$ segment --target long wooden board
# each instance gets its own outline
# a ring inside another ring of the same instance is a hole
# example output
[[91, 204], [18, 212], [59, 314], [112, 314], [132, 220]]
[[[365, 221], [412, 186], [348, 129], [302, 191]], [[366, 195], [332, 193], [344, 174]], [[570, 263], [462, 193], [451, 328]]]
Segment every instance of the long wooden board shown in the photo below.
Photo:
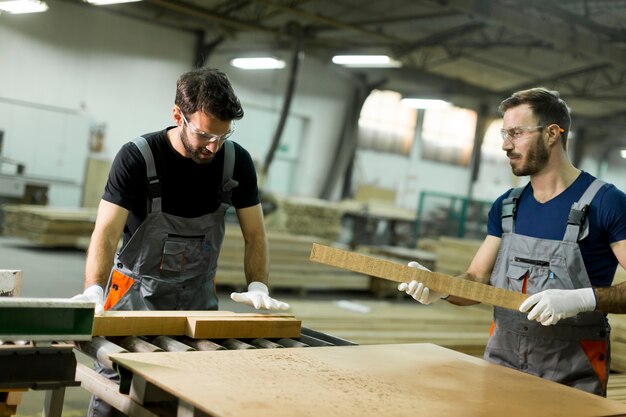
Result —
[[312, 247], [310, 258], [313, 261], [397, 282], [408, 282], [414, 280], [422, 282], [431, 289], [479, 302], [510, 309], [517, 310], [521, 304], [527, 297], [527, 295], [472, 281], [460, 279], [447, 275], [435, 272], [431, 272], [364, 255], [314, 243]]
[[474, 416], [489, 417], [565, 416], [588, 417], [625, 415], [625, 405], [569, 387], [431, 344], [396, 344], [360, 346], [233, 350], [211, 352], [155, 353], [128, 353], [112, 355], [111, 359], [130, 371], [135, 376], [161, 389], [210, 416], [229, 417], [264, 417], [321, 416], [366, 417]]
[[288, 314], [271, 314], [237, 313], [226, 311], [108, 311], [103, 315], [94, 317], [93, 336], [163, 335], [174, 336], [184, 335], [194, 338], [269, 338], [296, 337], [300, 336], [301, 321]]

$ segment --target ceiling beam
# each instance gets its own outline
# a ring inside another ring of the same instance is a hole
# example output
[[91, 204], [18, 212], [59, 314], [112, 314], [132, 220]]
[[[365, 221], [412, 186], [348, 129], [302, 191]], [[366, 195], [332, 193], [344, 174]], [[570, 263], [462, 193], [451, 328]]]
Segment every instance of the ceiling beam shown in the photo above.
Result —
[[258, 32], [277, 36], [281, 34], [280, 30], [273, 28], [269, 28], [253, 22], [249, 22], [225, 16], [218, 12], [213, 12], [207, 9], [178, 1], [168, 0], [147, 0], [148, 3], [154, 4], [169, 10], [192, 17], [201, 19], [208, 22], [221, 24], [238, 30]]
[[601, 62], [608, 62], [626, 68], [626, 52], [622, 49], [613, 46], [607, 43], [606, 39], [593, 33], [585, 31], [575, 32], [566, 30], [560, 25], [549, 25], [539, 16], [525, 12], [520, 8], [506, 6], [494, 0], [447, 0], [443, 2], [436, 0], [431, 0], [437, 4], [443, 4], [448, 7], [471, 15], [477, 19], [493, 24], [502, 25], [513, 30], [522, 32], [534, 37], [538, 37], [549, 43], [553, 44], [558, 48], [573, 54], [580, 54], [594, 59]]
[[330, 18], [318, 13], [313, 13], [294, 7], [289, 6], [269, 0], [254, 0], [254, 1], [267, 7], [276, 9], [288, 14], [333, 27], [335, 28], [347, 30], [369, 36], [369, 37], [381, 40], [395, 42], [402, 42], [402, 39], [389, 35], [379, 31], [374, 31], [355, 25], [343, 22]]

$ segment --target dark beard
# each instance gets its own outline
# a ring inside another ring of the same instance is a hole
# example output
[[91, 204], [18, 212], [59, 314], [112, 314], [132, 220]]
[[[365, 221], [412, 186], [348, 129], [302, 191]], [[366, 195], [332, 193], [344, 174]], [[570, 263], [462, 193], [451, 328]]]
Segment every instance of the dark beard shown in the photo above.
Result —
[[546, 166], [549, 159], [549, 153], [548, 149], [540, 137], [535, 146], [532, 147], [527, 153], [525, 165], [518, 168], [513, 168], [513, 173], [517, 176], [530, 176], [536, 174]]
[[203, 157], [203, 152], [193, 148], [189, 141], [187, 136], [183, 130], [180, 135], [180, 138], [184, 148], [190, 154], [193, 161], [198, 164], [209, 164], [214, 158], [215, 154], [212, 154], [209, 158]]

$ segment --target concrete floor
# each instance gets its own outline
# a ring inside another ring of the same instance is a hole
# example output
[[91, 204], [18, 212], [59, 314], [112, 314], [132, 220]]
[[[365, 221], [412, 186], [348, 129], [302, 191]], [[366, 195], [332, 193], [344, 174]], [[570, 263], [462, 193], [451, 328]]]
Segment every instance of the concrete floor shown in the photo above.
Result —
[[[38, 247], [25, 240], [0, 236], [0, 269], [15, 270], [22, 270], [22, 286], [20, 297], [69, 298], [82, 292], [83, 286], [85, 259], [85, 252], [81, 250], [65, 249], [50, 249]], [[63, 417], [72, 417], [85, 416], [90, 394], [80, 387], [71, 387], [66, 389]], [[30, 417], [41, 416], [46, 392], [40, 391], [28, 391], [24, 395], [16, 415], [18, 417]], [[229, 292], [219, 293], [220, 309], [238, 312], [251, 312], [255, 309], [233, 302], [229, 297]], [[91, 359], [79, 353], [77, 355], [79, 362], [91, 365]]]

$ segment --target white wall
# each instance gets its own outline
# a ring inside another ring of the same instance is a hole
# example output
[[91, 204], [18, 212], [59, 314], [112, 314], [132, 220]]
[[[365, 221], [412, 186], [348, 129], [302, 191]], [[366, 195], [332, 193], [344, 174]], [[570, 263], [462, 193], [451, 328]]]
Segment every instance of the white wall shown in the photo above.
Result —
[[[106, 124], [105, 155], [112, 158], [121, 145], [140, 134], [161, 129], [171, 123], [171, 108], [174, 98], [175, 82], [179, 74], [191, 68], [195, 40], [192, 35], [159, 27], [111, 14], [91, 7], [49, 0], [50, 9], [44, 13], [18, 15], [0, 14], [0, 101], [7, 102], [18, 100], [22, 103], [15, 108], [26, 108], [32, 116], [39, 108], [43, 119], [67, 117], [68, 113], [85, 126], [80, 130], [71, 130], [70, 149], [66, 155], [66, 164], [83, 165], [87, 150], [89, 124]], [[15, 142], [26, 140], [38, 156], [59, 146], [45, 133], [47, 124], [39, 124], [37, 118], [33, 116], [29, 128], [42, 133], [36, 140], [25, 136], [24, 132], [15, 128], [15, 120], [5, 120], [0, 129], [5, 130], [4, 157], [12, 158], [11, 150]], [[74, 186], [51, 184], [50, 205], [79, 205], [83, 177], [77, 178]], [[27, 173], [38, 166], [35, 156], [25, 161]], [[46, 106], [51, 106], [52, 110], [40, 110]], [[63, 109], [64, 113], [53, 109]]]

